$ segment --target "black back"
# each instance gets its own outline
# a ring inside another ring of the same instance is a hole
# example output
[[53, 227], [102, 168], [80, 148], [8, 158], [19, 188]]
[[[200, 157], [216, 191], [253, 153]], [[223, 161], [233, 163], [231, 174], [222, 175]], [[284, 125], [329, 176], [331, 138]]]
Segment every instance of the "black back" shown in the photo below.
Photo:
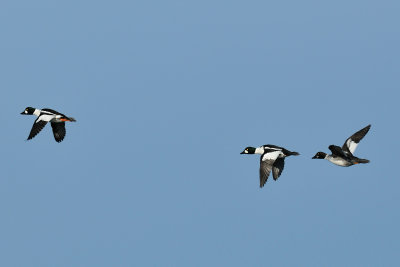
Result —
[[[264, 148], [266, 147], [275, 148], [282, 151], [285, 156], [294, 155], [298, 155], [298, 154], [296, 151], [295, 153], [288, 150], [282, 147], [274, 145], [268, 144], [263, 146], [265, 147]], [[275, 151], [273, 150], [267, 150], [270, 151]]]
[[339, 146], [331, 145], [329, 147], [330, 151], [331, 149], [332, 155], [338, 156], [344, 158], [350, 158], [348, 157], [352, 154], [350, 152], [350, 155], [345, 153]]
[[41, 110], [43, 111], [47, 111], [57, 115], [60, 115], [66, 117], [65, 115], [56, 111], [52, 109], [45, 108]]

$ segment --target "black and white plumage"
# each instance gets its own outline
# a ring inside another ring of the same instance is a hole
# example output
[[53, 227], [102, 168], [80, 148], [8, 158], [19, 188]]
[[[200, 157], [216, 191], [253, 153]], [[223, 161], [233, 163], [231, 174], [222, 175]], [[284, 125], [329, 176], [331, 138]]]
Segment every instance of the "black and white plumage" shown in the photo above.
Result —
[[346, 140], [342, 147], [334, 145], [330, 145], [329, 148], [333, 154], [329, 155], [323, 152], [317, 152], [313, 159], [325, 159], [331, 162], [336, 165], [346, 167], [361, 163], [369, 163], [369, 160], [365, 159], [361, 159], [353, 155], [359, 143], [368, 132], [370, 129], [371, 125], [369, 125], [355, 133]]
[[261, 154], [260, 161], [260, 168], [259, 172], [260, 180], [260, 187], [264, 186], [272, 170], [273, 178], [276, 181], [280, 176], [284, 168], [284, 161], [285, 157], [293, 155], [299, 155], [299, 152], [292, 152], [282, 147], [277, 146], [273, 145], [264, 145], [257, 148], [252, 147], [248, 147], [243, 150], [240, 154]]
[[48, 122], [50, 122], [52, 127], [54, 137], [57, 142], [62, 142], [66, 134], [65, 123], [67, 121], [73, 122], [77, 121], [72, 117], [68, 117], [65, 115], [54, 110], [46, 108], [44, 109], [37, 109], [30, 107], [28, 107], [20, 114], [25, 115], [36, 115], [37, 117], [33, 125], [30, 133], [27, 140], [29, 140], [33, 138], [45, 127]]

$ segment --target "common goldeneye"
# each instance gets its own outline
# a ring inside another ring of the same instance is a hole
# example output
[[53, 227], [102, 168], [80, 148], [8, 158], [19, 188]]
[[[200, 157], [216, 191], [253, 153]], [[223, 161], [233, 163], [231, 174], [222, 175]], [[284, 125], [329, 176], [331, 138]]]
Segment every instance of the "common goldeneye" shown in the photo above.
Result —
[[46, 109], [37, 109], [30, 107], [28, 107], [20, 114], [25, 115], [35, 115], [37, 116], [27, 140], [34, 138], [45, 126], [49, 121], [51, 124], [55, 140], [58, 142], [62, 142], [66, 134], [65, 123], [67, 121], [73, 122], [77, 121], [72, 117], [68, 117], [54, 110], [45, 108]]
[[362, 138], [367, 134], [371, 126], [369, 125], [355, 133], [350, 137], [346, 140], [342, 147], [334, 145], [330, 145], [329, 148], [333, 154], [329, 155], [323, 152], [317, 152], [315, 156], [311, 159], [325, 159], [331, 162], [336, 165], [346, 167], [361, 163], [369, 163], [369, 160], [365, 159], [361, 159], [353, 155], [354, 152]]
[[240, 154], [261, 154], [260, 161], [260, 168], [259, 172], [260, 178], [260, 187], [264, 186], [268, 178], [271, 171], [272, 170], [274, 180], [277, 180], [280, 176], [284, 168], [284, 161], [285, 157], [293, 155], [299, 155], [299, 152], [292, 152], [282, 147], [277, 146], [273, 145], [264, 145], [257, 148], [252, 147], [248, 147], [243, 150]]

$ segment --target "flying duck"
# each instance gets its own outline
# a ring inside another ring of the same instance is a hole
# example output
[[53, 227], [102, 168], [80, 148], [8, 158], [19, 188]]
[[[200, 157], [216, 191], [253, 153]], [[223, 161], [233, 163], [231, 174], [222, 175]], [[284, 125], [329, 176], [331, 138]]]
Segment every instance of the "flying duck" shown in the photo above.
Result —
[[353, 155], [354, 152], [362, 138], [367, 134], [371, 126], [370, 124], [362, 129], [355, 133], [346, 140], [342, 147], [334, 145], [330, 145], [329, 148], [331, 150], [332, 154], [329, 155], [323, 152], [317, 152], [315, 156], [311, 159], [325, 159], [331, 162], [336, 165], [346, 167], [361, 163], [369, 163], [369, 160], [365, 159], [361, 159]]
[[260, 168], [259, 172], [260, 180], [260, 188], [264, 186], [268, 179], [271, 169], [273, 174], [273, 179], [276, 181], [280, 176], [284, 168], [284, 161], [285, 157], [293, 155], [299, 155], [299, 152], [292, 152], [282, 147], [277, 146], [267, 144], [269, 145], [264, 145], [257, 148], [252, 147], [248, 147], [243, 150], [240, 154], [261, 154], [260, 161]]
[[69, 117], [54, 110], [46, 108], [44, 109], [39, 109], [28, 107], [20, 114], [25, 115], [35, 115], [37, 116], [27, 140], [34, 138], [45, 126], [50, 121], [52, 128], [54, 137], [57, 142], [62, 142], [66, 134], [65, 123], [66, 121], [73, 122], [77, 121], [73, 117]]

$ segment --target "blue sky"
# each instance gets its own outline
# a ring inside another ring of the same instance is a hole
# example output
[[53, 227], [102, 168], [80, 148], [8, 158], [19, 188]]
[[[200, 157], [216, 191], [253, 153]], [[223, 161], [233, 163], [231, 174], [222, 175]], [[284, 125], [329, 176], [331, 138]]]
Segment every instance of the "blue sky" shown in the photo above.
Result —
[[[399, 3], [395, 1], [189, 1], [3, 1], [0, 6], [2, 112], [0, 202], [0, 261], [2, 266], [398, 266], [400, 216], [398, 210], [400, 181], [397, 176], [399, 76]], [[300, 152], [301, 156], [288, 158], [281, 178], [276, 183], [272, 179], [260, 190], [258, 177], [259, 157], [238, 154], [247, 146], [257, 146], [273, 143]], [[49, 125], [33, 140], [25, 141], [35, 118], [18, 115], [27, 106], [52, 108], [78, 120], [67, 125], [67, 136], [61, 144], [55, 143]], [[342, 168], [321, 160], [310, 160], [317, 151], [327, 151], [330, 144], [342, 145], [347, 137], [368, 124], [373, 126], [357, 149], [356, 156], [369, 159], [372, 163]]]

